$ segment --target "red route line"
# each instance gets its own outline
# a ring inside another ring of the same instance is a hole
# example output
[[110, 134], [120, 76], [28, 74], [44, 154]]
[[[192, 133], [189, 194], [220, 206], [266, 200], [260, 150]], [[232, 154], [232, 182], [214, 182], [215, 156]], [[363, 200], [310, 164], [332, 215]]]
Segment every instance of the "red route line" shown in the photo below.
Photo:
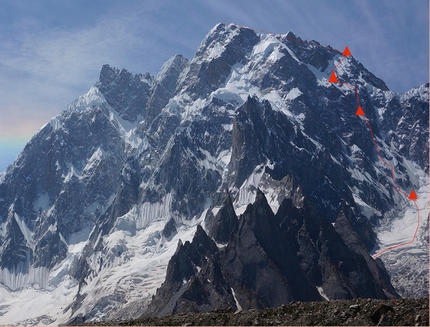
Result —
[[[370, 131], [377, 155], [384, 164], [389, 167], [390, 171], [391, 171], [392, 183], [393, 188], [403, 195], [408, 197], [408, 194], [396, 186], [395, 181], [395, 176], [394, 167], [383, 158], [381, 154], [369, 120], [363, 115], [362, 117], [365, 121]], [[412, 199], [416, 208], [417, 208], [418, 222], [414, 235], [411, 241], [406, 242], [391, 246], [387, 248], [372, 256], [374, 258], [375, 258], [393, 249], [410, 244], [414, 243], [420, 224], [420, 211], [415, 199]], [[359, 108], [361, 107], [358, 90], [355, 86], [350, 84], [346, 82], [342, 82], [338, 81], [338, 83], [347, 86], [355, 91], [355, 95]], [[351, 55], [349, 52], [349, 55], [344, 55], [332, 69], [333, 73], [337, 69], [347, 57]], [[318, 44], [313, 44], [307, 40], [303, 41], [298, 38], [297, 42], [302, 42], [311, 45], [323, 47], [328, 48]], [[247, 27], [234, 24], [229, 24], [241, 28], [247, 28]], [[275, 34], [276, 37], [283, 37], [279, 34]], [[292, 38], [287, 38], [288, 41], [292, 41]], [[260, 32], [265, 32], [264, 30], [260, 30]], [[273, 32], [267, 33], [273, 35]], [[254, 30], [253, 27], [249, 29]], [[339, 52], [341, 51], [334, 49]], [[222, 25], [226, 26], [224, 23]]]
[[[359, 106], [361, 106], [358, 93], [358, 89], [354, 86], [346, 82], [341, 82], [339, 81], [340, 84], [343, 84], [349, 87], [355, 91], [356, 100], [357, 100]], [[332, 71], [336, 70], [338, 66], [339, 66], [346, 57], [344, 55], [341, 60], [336, 64], [332, 70]]]
[[337, 69], [337, 68], [343, 61], [344, 60], [348, 57], [342, 56], [341, 60], [339, 60], [339, 62], [334, 66], [333, 70]]
[[357, 100], [359, 107], [360, 105], [361, 107], [359, 98], [358, 93], [358, 89], [352, 85], [346, 82], [340, 82], [338, 83], [343, 84], [349, 87], [355, 91], [356, 100]]
[[[401, 194], [408, 197], [408, 194], [396, 186], [395, 181], [395, 174], [393, 166], [384, 159], [380, 153], [371, 125], [368, 119], [364, 116], [362, 116], [366, 123], [368, 127], [372, 137], [377, 155], [384, 164], [389, 167], [391, 171], [392, 183], [393, 188], [397, 190]], [[412, 240], [391, 246], [373, 255], [372, 258], [376, 258], [385, 253], [391, 250], [407, 245], [411, 244], [415, 242], [416, 237], [420, 224], [420, 210], [416, 202], [416, 200], [412, 200], [417, 210], [417, 225]]]
[[[392, 181], [392, 185], [394, 189], [404, 196], [408, 197], [408, 194], [396, 186], [395, 181], [395, 176], [394, 167], [383, 158], [379, 150], [379, 148], [369, 120], [363, 115], [362, 116], [368, 127], [372, 137], [376, 152], [381, 161], [387, 166], [388, 166], [391, 172]], [[394, 249], [407, 245], [414, 243], [420, 224], [420, 211], [415, 199], [412, 199], [417, 210], [418, 221], [416, 229], [413, 237], [411, 241], [405, 242], [391, 246], [373, 255], [372, 258], [374, 259], [387, 252]], [[350, 84], [346, 82], [342, 82], [338, 81], [338, 83], [347, 86], [355, 91], [355, 95], [359, 108], [361, 107], [358, 90], [355, 86]], [[393, 297], [395, 297], [383, 286], [382, 282], [377, 265], [376, 260], [374, 260], [376, 270], [376, 274], [378, 277], [381, 285], [384, 290]], [[342, 63], [345, 58], [350, 55], [344, 55], [332, 69], [333, 73]], [[302, 41], [301, 39], [297, 39], [297, 42], [302, 42], [311, 45], [323, 47], [328, 48], [318, 44], [313, 44], [307, 41]], [[237, 27], [242, 28], [246, 28], [245, 26], [241, 26], [235, 25]], [[283, 35], [275, 34], [276, 37], [281, 37]], [[287, 38], [288, 41], [292, 41], [292, 38]], [[264, 30], [260, 30], [260, 32], [265, 32]], [[268, 34], [273, 35], [270, 31]], [[341, 52], [335, 49], [333, 49], [336, 51]]]
[[363, 117], [363, 118], [367, 124], [373, 140], [376, 152], [381, 161], [390, 168], [391, 172], [392, 182], [392, 186], [400, 193], [407, 197], [408, 197], [408, 194], [396, 186], [395, 181], [395, 174], [393, 166], [384, 159], [380, 153], [372, 128], [368, 119], [364, 116]]
[[[362, 116], [366, 123], [370, 131], [377, 155], [384, 164], [389, 167], [390, 171], [391, 171], [392, 183], [393, 188], [403, 195], [408, 197], [408, 194], [396, 186], [395, 181], [395, 174], [393, 166], [384, 159], [380, 153], [379, 148], [370, 123], [368, 119], [364, 115]], [[387, 252], [394, 249], [407, 245], [414, 243], [420, 224], [420, 210], [417, 204], [415, 199], [412, 199], [417, 210], [418, 221], [416, 229], [413, 237], [411, 241], [405, 242], [391, 246], [383, 250], [372, 256], [373, 260], [374, 259]], [[359, 109], [361, 106], [358, 91], [356, 87], [346, 82], [342, 82], [338, 81], [339, 84], [345, 85], [349, 87], [355, 91], [355, 95]], [[394, 296], [383, 286], [381, 278], [379, 274], [379, 270], [377, 266], [376, 260], [374, 260], [376, 270], [376, 274], [378, 277], [381, 285], [384, 290], [394, 298]], [[317, 46], [325, 48], [330, 48], [318, 44], [314, 44], [308, 41], [302, 41], [301, 39], [297, 39], [297, 42], [302, 42], [310, 45]], [[343, 56], [334, 67], [332, 70], [333, 72], [341, 65], [343, 61], [348, 56]], [[234, 24], [228, 24], [235, 26], [239, 28], [247, 28], [247, 27]], [[275, 34], [276, 37], [283, 37], [279, 34]], [[288, 41], [292, 41], [292, 38], [287, 38]], [[265, 33], [264, 29], [259, 32]], [[273, 35], [272, 31], [267, 34]], [[226, 26], [227, 24], [222, 23], [223, 26]], [[333, 49], [336, 51], [340, 52], [339, 50]], [[253, 27], [249, 29], [254, 30]]]
[[[411, 241], [405, 242], [391, 246], [373, 255], [372, 257], [374, 260], [375, 269], [376, 269], [375, 273], [379, 280], [380, 284], [382, 288], [391, 298], [395, 298], [395, 296], [389, 292], [387, 288], [383, 284], [379, 271], [376, 260], [375, 259], [381, 255], [391, 250], [414, 243], [420, 224], [420, 211], [415, 199], [412, 199], [417, 210], [417, 215], [418, 217], [417, 222], [417, 226], [413, 237]], [[372, 137], [376, 152], [381, 161], [387, 166], [388, 166], [391, 172], [392, 182], [392, 186], [401, 194], [408, 197], [408, 194], [396, 186], [395, 181], [395, 176], [394, 167], [383, 158], [379, 150], [376, 139], [369, 121], [364, 114], [362, 116], [367, 125]], [[351, 88], [355, 91], [357, 103], [359, 108], [361, 108], [358, 92], [358, 89], [354, 86], [350, 84], [345, 82], [341, 82], [337, 79], [338, 83], [343, 84]], [[332, 71], [334, 72], [337, 68], [343, 61], [347, 56], [343, 56], [341, 60], [335, 65]]]
[[[379, 150], [377, 143], [376, 138], [374, 134], [370, 123], [368, 119], [364, 115], [362, 116], [368, 127], [372, 137], [376, 152], [381, 161], [387, 166], [388, 166], [391, 172], [392, 181], [392, 185], [394, 189], [404, 196], [408, 197], [408, 194], [399, 188], [397, 186], [395, 182], [395, 176], [394, 167], [383, 158]], [[416, 200], [412, 199], [417, 210], [417, 226], [415, 230], [414, 235], [411, 241], [405, 242], [391, 246], [377, 253], [372, 256], [374, 259], [387, 252], [394, 249], [407, 245], [414, 243], [419, 229], [420, 223], [420, 210], [416, 202]], [[357, 88], [354, 86], [346, 82], [338, 82], [345, 85], [346, 85], [354, 90], [356, 94], [356, 98], [359, 107], [361, 107]], [[335, 71], [340, 64], [341, 64], [346, 57], [344, 55], [334, 67], [332, 71]], [[379, 275], [377, 270], [376, 274]], [[375, 263], [376, 266], [376, 260]]]
[[[377, 155], [384, 164], [389, 167], [390, 171], [391, 171], [392, 183], [393, 188], [403, 195], [408, 197], [408, 194], [396, 186], [395, 181], [395, 174], [393, 166], [384, 159], [381, 154], [369, 120], [363, 115], [362, 117], [365, 121], [370, 131]], [[411, 241], [406, 242], [391, 246], [383, 250], [372, 256], [374, 259], [379, 256], [393, 249], [410, 244], [414, 243], [420, 224], [420, 211], [415, 199], [413, 199], [414, 204], [417, 209], [418, 221], [416, 229], [413, 237]], [[346, 82], [339, 82], [338, 83], [349, 87], [355, 91], [355, 96], [359, 107], [361, 107], [358, 91], [356, 87]], [[347, 57], [345, 54], [332, 69], [333, 73], [342, 63]], [[328, 48], [318, 44], [314, 44], [308, 41], [302, 41], [301, 39], [297, 39], [297, 42], [302, 42], [311, 45], [323, 47]], [[229, 24], [241, 28], [247, 28], [247, 27], [234, 24]], [[283, 37], [279, 34], [275, 34], [276, 37]], [[292, 41], [292, 38], [287, 38], [288, 41]], [[223, 27], [227, 24], [222, 23]], [[260, 30], [260, 32], [265, 32], [264, 30]], [[273, 32], [267, 33], [273, 35]], [[253, 27], [249, 29], [254, 30]], [[334, 49], [339, 52], [341, 51]], [[376, 273], [378, 276], [378, 271]], [[376, 260], [375, 263], [376, 266]]]
[[417, 207], [418, 219], [418, 223], [413, 237], [411, 241], [410, 241], [395, 245], [389, 247], [380, 252], [376, 253], [378, 254], [373, 255], [373, 258], [375, 258], [386, 252], [387, 252], [390, 250], [414, 243], [419, 228], [420, 222], [420, 211], [418, 205], [417, 205], [415, 200], [412, 201], [414, 202], [416, 209]]

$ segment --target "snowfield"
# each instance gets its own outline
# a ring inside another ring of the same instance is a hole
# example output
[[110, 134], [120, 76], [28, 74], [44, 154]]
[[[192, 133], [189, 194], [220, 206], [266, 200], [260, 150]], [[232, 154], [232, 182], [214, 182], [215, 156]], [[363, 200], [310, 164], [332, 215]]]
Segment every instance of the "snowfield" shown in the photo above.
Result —
[[[143, 306], [155, 292], [165, 278], [167, 264], [176, 249], [180, 238], [182, 242], [191, 241], [197, 226], [185, 226], [169, 241], [163, 240], [156, 237], [164, 226], [160, 220], [147, 228], [139, 231], [132, 237], [124, 231], [117, 231], [109, 235], [105, 241], [110, 252], [106, 259], [107, 263], [82, 291], [88, 292], [83, 305], [74, 315], [87, 314], [89, 310], [93, 310], [96, 303], [99, 307], [98, 314], [94, 316], [92, 320], [115, 318], [118, 314], [129, 318], [141, 312]], [[42, 278], [50, 281], [49, 286], [42, 288], [37, 284], [29, 285], [22, 290], [15, 292], [0, 284], [0, 316], [2, 325], [57, 325], [66, 323], [70, 318], [70, 310], [69, 306], [73, 301], [78, 291], [78, 282], [65, 273], [68, 269], [76, 254], [83, 250], [86, 240], [69, 246], [69, 257], [56, 269], [51, 272], [45, 270]], [[95, 255], [90, 261], [97, 267], [100, 256]], [[75, 236], [78, 241], [85, 237], [85, 233]], [[109, 255], [113, 259], [109, 263]]]
[[[420, 210], [420, 223], [417, 235], [414, 242], [388, 251], [378, 256], [384, 263], [391, 276], [392, 283], [402, 297], [418, 298], [428, 296], [429, 256], [429, 178], [424, 172], [419, 171], [417, 175], [421, 186], [416, 192], [418, 198], [416, 201], [417, 205]], [[408, 200], [408, 202], [404, 201], [404, 208], [401, 212], [390, 213], [387, 218], [380, 221], [380, 226], [377, 230], [379, 249], [371, 254], [375, 254], [391, 246], [406, 242], [410, 242], [413, 238], [418, 222], [418, 213], [412, 201]]]

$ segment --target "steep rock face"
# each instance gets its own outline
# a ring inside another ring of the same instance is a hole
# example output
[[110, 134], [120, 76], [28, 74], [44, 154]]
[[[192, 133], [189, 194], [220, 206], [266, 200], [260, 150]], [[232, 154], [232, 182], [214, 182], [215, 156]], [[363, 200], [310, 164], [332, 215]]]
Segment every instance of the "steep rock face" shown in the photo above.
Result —
[[164, 64], [156, 78], [156, 83], [147, 105], [146, 124], [150, 124], [160, 113], [162, 109], [166, 106], [170, 98], [172, 98], [175, 93], [180, 75], [187, 66], [188, 60], [181, 55], [176, 55]]
[[[301, 267], [306, 273], [310, 280], [321, 287], [328, 298], [333, 299], [363, 297], [382, 298], [386, 297], [375, 272], [370, 265], [366, 265], [364, 257], [371, 260], [370, 256], [365, 252], [361, 254], [348, 247], [334, 228], [325, 217], [321, 216], [313, 209], [311, 204], [306, 203], [303, 210], [293, 207], [291, 201], [285, 200], [278, 211], [277, 216], [281, 221], [280, 225], [284, 230], [288, 238], [294, 240], [293, 247], [297, 252]], [[364, 247], [363, 243], [359, 244]]]
[[154, 79], [150, 74], [141, 75], [134, 75], [126, 70], [125, 69], [119, 70], [108, 65], [104, 65], [101, 70], [99, 83], [96, 84], [96, 85], [107, 101], [118, 113], [122, 119], [133, 123], [145, 116], [146, 112], [146, 105], [151, 93], [151, 89], [154, 83]]
[[[214, 242], [207, 235], [199, 224], [197, 230], [193, 238], [192, 242], [187, 241], [183, 244], [180, 240], [176, 251], [170, 260], [167, 269], [166, 278], [164, 282], [157, 292], [146, 314], [149, 315], [168, 315], [181, 312], [192, 311], [198, 312], [197, 307], [208, 304], [208, 295], [205, 291], [201, 280], [193, 277], [210, 261], [212, 268], [207, 267], [204, 271], [215, 273], [219, 272], [219, 268], [213, 266], [213, 257], [218, 250]], [[223, 296], [219, 299], [223, 300]]]
[[[67, 111], [44, 127], [26, 146], [25, 155], [21, 155], [4, 182], [10, 184], [7, 189], [8, 195], [2, 197], [8, 200], [1, 209], [1, 216], [6, 224], [12, 227], [18, 224], [19, 228], [11, 236], [11, 240], [2, 245], [2, 256], [1, 267], [11, 271], [22, 265], [51, 268], [66, 257], [67, 249], [67, 241], [71, 235], [93, 225], [99, 213], [103, 212], [117, 190], [119, 182], [119, 173], [124, 162], [124, 142], [116, 129], [99, 108], [93, 107], [84, 111]], [[12, 255], [16, 250], [28, 255]]]
[[389, 140], [402, 156], [417, 163], [421, 168], [427, 172], [429, 167], [428, 162], [428, 126], [429, 117], [428, 104], [424, 101], [428, 100], [428, 91], [429, 83], [415, 88], [403, 95], [394, 97], [388, 101], [382, 114], [385, 130]]
[[200, 96], [205, 97], [218, 88], [221, 87], [227, 77], [231, 72], [232, 66], [242, 61], [246, 55], [259, 40], [255, 33], [249, 29], [235, 28], [237, 27], [226, 28], [221, 24], [217, 24], [209, 33], [202, 42], [197, 51], [194, 59], [190, 62], [190, 66], [188, 72], [184, 77], [182, 86], [191, 96], [193, 100]]
[[236, 292], [237, 299], [243, 309], [273, 307], [293, 301], [303, 301], [322, 300], [316, 289], [305, 276], [299, 266], [297, 258], [290, 245], [279, 230], [279, 226], [263, 194], [258, 191], [256, 202], [248, 207], [240, 219], [231, 241], [227, 245], [223, 259], [226, 278], [232, 285]]
[[[348, 215], [354, 215], [353, 210], [346, 205], [340, 213], [334, 225], [335, 230], [339, 234], [343, 241], [352, 252], [354, 257], [361, 257], [366, 261], [367, 267], [372, 274], [380, 284], [376, 287], [376, 291], [379, 292], [379, 286], [381, 286], [387, 296], [398, 296], [397, 292], [391, 284], [390, 277], [387, 272], [382, 261], [379, 259], [374, 260], [369, 255], [362, 240], [354, 231], [350, 222], [352, 220], [347, 218]], [[375, 289], [375, 286], [371, 284], [363, 287]]]
[[[260, 104], [256, 98], [249, 97], [245, 103], [238, 111], [233, 121], [232, 144], [232, 156], [229, 164], [230, 176], [234, 176], [233, 184], [239, 188], [244, 181], [252, 172], [257, 165], [266, 161], [265, 150], [268, 143], [268, 129], [263, 119], [265, 107]], [[265, 103], [266, 107], [271, 105]]]
[[[250, 205], [236, 223], [225, 247], [217, 248], [199, 225], [192, 243], [179, 244], [176, 252], [169, 263], [165, 281], [157, 292], [144, 316], [161, 316], [185, 312], [202, 312], [231, 307], [245, 310], [279, 306], [294, 301], [322, 301], [323, 297], [333, 299], [398, 297], [383, 266], [373, 260], [366, 251], [363, 243], [352, 229], [344, 213], [336, 220], [337, 230], [328, 221], [325, 217], [319, 215], [307, 200], [302, 208], [295, 207], [290, 199], [284, 200], [276, 216], [272, 211], [263, 193], [258, 190], [256, 201]], [[228, 212], [231, 204], [227, 198], [219, 212]], [[199, 249], [200, 259], [195, 249]], [[349, 239], [346, 233], [351, 233]]]
[[[297, 128], [285, 115], [278, 111], [273, 110], [268, 101], [261, 103], [256, 99], [251, 98], [240, 108], [233, 122], [232, 156], [229, 165], [230, 175], [233, 180], [233, 186], [239, 187], [257, 165], [267, 161], [275, 163], [272, 168], [266, 168], [269, 175], [276, 180], [288, 175], [295, 176], [297, 182], [303, 188], [303, 192], [312, 198], [320, 211], [330, 217], [334, 222], [337, 212], [337, 207], [322, 205], [320, 199], [326, 199], [331, 203], [338, 203], [343, 200], [354, 204], [354, 200], [350, 188], [346, 188], [345, 184], [353, 186], [360, 184], [360, 188], [367, 188], [361, 182], [355, 180], [350, 171], [356, 163], [351, 162], [340, 143], [339, 138], [335, 135], [332, 144], [325, 143], [324, 148], [321, 144], [310, 139], [302, 130]], [[372, 232], [371, 226], [368, 221], [364, 220], [359, 224], [354, 222], [354, 227], [364, 240], [366, 245], [371, 248], [375, 238]], [[379, 193], [373, 188], [368, 192], [371, 192], [374, 206], [384, 211], [388, 200], [384, 194]], [[326, 132], [319, 132], [320, 128], [314, 131], [310, 128], [311, 132], [318, 132], [316, 139], [323, 141]], [[313, 124], [320, 122], [320, 115], [306, 119]], [[364, 133], [369, 133], [361, 128], [356, 133], [362, 135], [359, 139], [364, 139]], [[364, 159], [370, 167], [372, 160]], [[302, 169], [304, 161], [307, 163], [307, 169]], [[339, 163], [344, 161], [345, 165]]]
[[235, 227], [237, 223], [237, 217], [235, 213], [233, 204], [230, 193], [227, 190], [226, 195], [221, 208], [212, 220], [210, 230], [210, 235], [216, 242], [221, 243], [228, 243], [231, 234]]

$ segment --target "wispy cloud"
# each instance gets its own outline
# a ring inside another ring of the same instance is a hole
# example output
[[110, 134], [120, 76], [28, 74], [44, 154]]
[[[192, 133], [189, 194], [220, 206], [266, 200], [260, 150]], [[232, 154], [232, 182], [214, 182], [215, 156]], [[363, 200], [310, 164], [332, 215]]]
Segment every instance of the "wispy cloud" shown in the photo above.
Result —
[[63, 84], [72, 85], [85, 83], [89, 72], [94, 71], [101, 62], [112, 61], [118, 61], [122, 56], [126, 57], [129, 51], [133, 52], [133, 47], [142, 46], [143, 40], [134, 33], [128, 33], [129, 25], [133, 23], [128, 20], [103, 20], [91, 28], [71, 30], [62, 30], [54, 29], [44, 30], [36, 34], [29, 31], [21, 33], [17, 39], [13, 39], [3, 45], [0, 55], [2, 66], [8, 71], [26, 75], [31, 78], [44, 79]]
[[[0, 50], [0, 140], [7, 140], [12, 145], [11, 139], [20, 139], [7, 149], [9, 153], [13, 153], [13, 146], [18, 152], [23, 144], [22, 139], [27, 139], [52, 117], [59, 113], [66, 105], [85, 92], [97, 79], [102, 65], [108, 63], [121, 68], [125, 67], [136, 73], [151, 69], [155, 74], [159, 66], [171, 55], [167, 45], [168, 34], [159, 32], [163, 29], [151, 20], [152, 13], [160, 7], [153, 1], [148, 1], [145, 6], [136, 5], [132, 7], [113, 11], [84, 26], [77, 24], [73, 27], [55, 26], [46, 26], [43, 15], [37, 19], [30, 17], [24, 17], [4, 28], [9, 34], [2, 34], [0, 29], [0, 40], [2, 44]], [[6, 150], [2, 148], [0, 156], [6, 155]]]
[[[66, 28], [62, 26], [46, 26], [43, 15], [36, 20], [33, 16], [21, 18], [18, 22], [13, 22], [8, 28], [13, 31], [12, 35], [0, 35], [1, 44], [0, 51], [0, 132], [0, 138], [11, 131], [11, 126], [23, 125], [25, 120], [31, 120], [34, 125], [47, 121], [75, 98], [87, 90], [97, 79], [101, 67], [105, 62], [120, 68], [124, 67], [135, 73], [149, 71], [154, 74], [168, 58], [177, 52], [192, 55], [199, 41], [195, 39], [194, 44], [187, 37], [179, 36], [178, 19], [171, 21], [166, 17], [161, 17], [169, 2], [160, 5], [155, 1], [135, 2], [129, 7], [116, 7], [106, 14], [83, 26], [77, 22], [76, 26]], [[183, 23], [189, 26], [189, 32], [193, 32], [193, 25], [203, 32], [198, 36], [200, 40], [206, 31], [204, 18], [176, 5]], [[34, 113], [40, 118], [35, 120]]]

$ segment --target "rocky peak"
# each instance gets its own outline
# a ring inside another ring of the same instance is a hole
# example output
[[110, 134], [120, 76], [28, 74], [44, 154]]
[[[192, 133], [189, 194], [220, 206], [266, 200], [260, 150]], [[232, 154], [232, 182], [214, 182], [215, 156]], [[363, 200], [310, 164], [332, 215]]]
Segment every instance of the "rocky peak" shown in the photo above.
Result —
[[178, 74], [182, 71], [188, 62], [188, 59], [179, 54], [177, 54], [172, 57], [165, 63], [164, 63], [162, 67], [158, 73], [155, 79], [157, 83], [159, 83], [166, 87], [164, 83], [166, 79], [170, 80], [174, 79], [175, 75], [177, 79]]
[[170, 285], [184, 280], [188, 280], [197, 273], [197, 267], [201, 267], [206, 264], [209, 257], [210, 257], [218, 251], [216, 244], [211, 240], [201, 226], [197, 224], [197, 228], [191, 243], [187, 241], [183, 243], [179, 241], [177, 249], [174, 255], [171, 259], [167, 268], [166, 283]]
[[123, 119], [133, 123], [140, 119], [144, 118], [146, 110], [146, 106], [153, 86], [153, 78], [149, 74], [141, 75], [143, 74], [134, 75], [125, 69], [119, 70], [108, 65], [103, 65], [100, 75], [99, 81], [96, 85], [107, 101], [120, 116]]
[[[201, 226], [198, 225], [195, 233], [192, 242], [186, 241], [184, 244], [180, 239], [175, 253], [170, 260], [168, 264], [165, 281], [157, 291], [150, 306], [146, 311], [145, 315], [165, 315], [180, 311], [177, 307], [181, 305], [181, 297], [190, 297], [195, 301], [201, 301], [205, 294], [200, 290], [203, 286], [196, 277], [201, 270], [205, 266], [211, 261], [213, 266], [213, 257], [218, 251], [216, 244], [208, 236]], [[191, 309], [187, 307], [180, 310], [184, 311]]]
[[242, 51], [254, 45], [258, 38], [255, 32], [248, 28], [243, 27], [239, 27], [233, 24], [229, 24], [219, 23], [208, 33], [201, 43], [196, 53], [196, 57], [201, 57], [211, 59], [221, 55], [231, 42], [236, 47], [240, 45], [242, 46]]
[[102, 85], [106, 85], [107, 86], [111, 84], [116, 80], [118, 75], [120, 74], [120, 70], [108, 64], [104, 64], [100, 72], [99, 81]]
[[229, 191], [227, 189], [221, 208], [214, 217], [210, 231], [210, 235], [216, 242], [221, 243], [228, 243], [231, 233], [235, 227], [237, 223], [238, 219], [235, 213], [231, 196]]
[[182, 79], [183, 86], [189, 91], [193, 99], [204, 97], [213, 91], [222, 86], [232, 69], [232, 66], [244, 60], [246, 56], [259, 41], [259, 38], [254, 31], [248, 28], [237, 27], [233, 25], [218, 24], [209, 33], [202, 42], [198, 49], [194, 58], [190, 63], [189, 71]]
[[181, 55], [177, 54], [171, 58], [162, 66], [155, 79], [155, 85], [149, 99], [146, 111], [146, 119], [145, 126], [149, 126], [159, 114], [169, 101], [175, 94], [180, 76], [188, 65], [188, 60]]

